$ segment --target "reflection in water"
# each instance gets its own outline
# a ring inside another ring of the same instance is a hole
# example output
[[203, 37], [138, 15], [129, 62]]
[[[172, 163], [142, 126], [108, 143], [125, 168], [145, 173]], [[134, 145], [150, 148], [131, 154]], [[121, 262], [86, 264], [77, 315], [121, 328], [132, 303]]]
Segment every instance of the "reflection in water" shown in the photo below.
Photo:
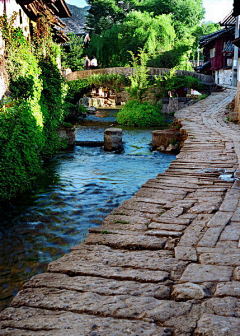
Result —
[[[49, 166], [45, 177], [41, 180], [40, 187], [32, 193], [28, 193], [13, 205], [1, 209], [0, 238], [0, 292], [1, 308], [3, 308], [20, 289], [25, 281], [35, 274], [45, 271], [47, 263], [69, 252], [71, 247], [82, 242], [88, 233], [90, 227], [100, 225], [105, 217], [124, 200], [130, 198], [144, 182], [166, 169], [174, 158], [174, 156], [150, 151], [151, 130], [129, 129], [123, 129], [124, 150], [122, 154], [105, 153], [102, 148], [76, 147], [72, 151], [61, 153], [52, 160]], [[77, 126], [77, 140], [102, 140], [104, 128], [102, 124], [98, 125], [95, 120], [95, 126]], [[114, 117], [108, 115], [104, 117], [108, 120]], [[86, 120], [86, 124], [90, 121]]]

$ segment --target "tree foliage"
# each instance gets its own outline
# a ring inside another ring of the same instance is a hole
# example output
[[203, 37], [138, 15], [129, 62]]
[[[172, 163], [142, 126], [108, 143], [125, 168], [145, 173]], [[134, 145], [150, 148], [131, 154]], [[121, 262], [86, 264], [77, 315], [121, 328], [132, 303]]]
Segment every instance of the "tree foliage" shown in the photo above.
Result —
[[65, 114], [66, 109], [64, 99], [66, 92], [66, 86], [58, 70], [56, 59], [60, 50], [53, 42], [50, 35], [44, 39], [45, 50], [42, 43], [38, 45], [37, 38], [33, 44], [26, 40], [21, 30], [15, 28], [13, 19], [8, 20], [6, 17], [0, 17], [0, 26], [4, 28], [4, 37], [6, 44], [6, 64], [9, 76], [10, 82], [11, 95], [3, 98], [0, 108], [0, 201], [14, 197], [25, 190], [32, 187], [33, 183], [42, 171], [43, 163], [43, 158], [49, 157], [55, 154], [59, 149], [61, 144], [57, 135], [57, 132]]
[[156, 58], [161, 53], [171, 49], [174, 44], [175, 32], [172, 23], [171, 15], [163, 15], [154, 17], [151, 13], [143, 12], [145, 13], [134, 11], [128, 15], [121, 25], [116, 24], [111, 27], [111, 29], [105, 31], [100, 35], [93, 35], [89, 49], [89, 53], [95, 54], [100, 61], [103, 67], [116, 66], [125, 66], [131, 61], [131, 57], [128, 51], [131, 51], [136, 56], [139, 48], [144, 49], [148, 54], [150, 58]]
[[138, 48], [143, 48], [149, 55], [149, 65], [160, 67], [166, 66], [171, 68], [174, 67], [184, 70], [190, 70], [191, 66], [188, 59], [195, 41], [196, 37], [193, 33], [196, 27], [204, 16], [204, 11], [201, 0], [141, 0], [120, 1], [110, 0], [106, 1], [100, 0], [88, 0], [91, 6], [87, 20], [87, 24], [92, 33], [89, 49], [87, 53], [96, 55], [102, 67], [117, 66], [124, 66], [129, 64], [130, 60], [128, 50], [136, 56]]
[[61, 46], [61, 56], [62, 68], [69, 68], [73, 71], [78, 71], [83, 69], [84, 68], [84, 64], [83, 53], [84, 52], [83, 47], [83, 38], [73, 33], [72, 32], [69, 36], [70, 40], [66, 46]]

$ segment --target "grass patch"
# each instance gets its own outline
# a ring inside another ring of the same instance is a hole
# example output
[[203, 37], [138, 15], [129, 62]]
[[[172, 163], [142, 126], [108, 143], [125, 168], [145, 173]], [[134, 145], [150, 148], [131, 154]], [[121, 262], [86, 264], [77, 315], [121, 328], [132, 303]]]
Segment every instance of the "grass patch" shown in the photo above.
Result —
[[116, 223], [125, 224], [129, 224], [129, 222], [128, 221], [118, 220], [114, 222]]

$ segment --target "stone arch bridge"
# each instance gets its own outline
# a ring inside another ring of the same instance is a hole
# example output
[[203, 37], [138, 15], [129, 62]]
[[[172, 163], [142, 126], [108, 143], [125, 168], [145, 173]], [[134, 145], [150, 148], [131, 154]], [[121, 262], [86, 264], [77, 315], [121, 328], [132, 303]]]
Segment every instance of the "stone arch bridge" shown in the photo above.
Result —
[[[67, 82], [68, 81], [69, 81], [86, 78], [94, 74], [113, 74], [111, 73], [121, 74], [125, 76], [129, 76], [133, 74], [134, 72], [134, 68], [130, 67], [114, 67], [112, 68], [97, 69], [91, 70], [85, 70], [73, 72], [69, 74], [66, 75]], [[189, 71], [178, 70], [176, 71], [177, 75], [191, 76], [196, 78], [198, 79], [203, 83], [210, 86], [211, 85], [215, 83], [213, 77], [211, 76]], [[148, 74], [152, 76], [161, 76], [164, 74], [169, 72], [170, 70], [166, 68], [147, 68], [149, 69]]]

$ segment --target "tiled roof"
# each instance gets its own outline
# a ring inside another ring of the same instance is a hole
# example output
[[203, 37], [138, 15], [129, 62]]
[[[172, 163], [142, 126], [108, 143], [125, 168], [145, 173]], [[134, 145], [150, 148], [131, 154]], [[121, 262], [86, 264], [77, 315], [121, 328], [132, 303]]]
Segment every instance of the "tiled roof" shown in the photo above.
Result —
[[228, 41], [224, 49], [223, 48], [223, 52], [229, 52], [227, 53], [231, 52], [234, 52], [234, 45], [230, 42], [232, 41]]
[[199, 44], [201, 48], [205, 46], [211, 42], [222, 37], [224, 37], [224, 35], [226, 35], [230, 37], [233, 36], [234, 38], [235, 27], [227, 27], [229, 28], [225, 28], [213, 33], [206, 35], [202, 37]]

